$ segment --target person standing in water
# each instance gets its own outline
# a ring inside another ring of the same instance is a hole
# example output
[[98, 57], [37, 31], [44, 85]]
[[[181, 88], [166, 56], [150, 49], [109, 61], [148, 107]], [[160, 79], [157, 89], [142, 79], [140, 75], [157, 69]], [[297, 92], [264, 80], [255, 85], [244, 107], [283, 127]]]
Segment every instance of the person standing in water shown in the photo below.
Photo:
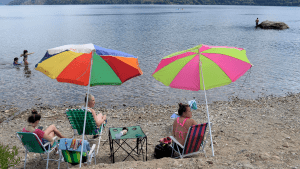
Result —
[[258, 26], [259, 21], [258, 17], [255, 21], [256, 22], [256, 26]]
[[23, 55], [24, 59], [23, 57], [24, 65], [28, 65], [28, 63], [27, 59], [28, 55], [30, 55], [34, 53], [35, 52], [31, 53], [27, 53], [29, 52], [26, 50], [23, 51], [23, 54], [20, 55], [21, 58]]

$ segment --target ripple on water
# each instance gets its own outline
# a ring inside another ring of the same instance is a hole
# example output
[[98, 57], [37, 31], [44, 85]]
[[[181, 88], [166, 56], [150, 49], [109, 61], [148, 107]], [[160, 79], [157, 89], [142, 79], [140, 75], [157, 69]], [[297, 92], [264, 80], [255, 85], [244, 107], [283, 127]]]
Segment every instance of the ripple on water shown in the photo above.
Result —
[[[76, 44], [93, 43], [103, 47], [123, 51], [138, 56], [140, 66], [144, 73], [143, 75], [132, 79], [119, 86], [99, 86], [91, 87], [91, 92], [96, 98], [97, 106], [123, 105], [166, 104], [174, 105], [180, 102], [186, 102], [194, 98], [201, 104], [205, 104], [204, 91], [189, 91], [170, 88], [155, 80], [151, 75], [162, 58], [172, 53], [190, 48], [199, 44], [230, 46], [240, 47], [246, 49], [248, 58], [254, 66], [243, 76], [235, 82], [229, 85], [207, 91], [208, 101], [225, 100], [229, 97], [236, 96], [246, 99], [253, 99], [263, 95], [284, 95], [288, 92], [299, 92], [300, 86], [299, 55], [299, 46], [300, 23], [297, 17], [300, 11], [296, 10], [291, 11], [286, 8], [247, 6], [184, 6], [184, 11], [177, 11], [181, 6], [118, 5], [117, 7], [104, 5], [83, 5], [79, 6], [60, 6], [56, 8], [45, 6], [42, 11], [39, 6], [11, 7], [7, 10], [0, 11], [0, 22], [6, 23], [0, 26], [0, 36], [7, 40], [0, 48], [3, 52], [0, 57], [0, 104], [31, 108], [37, 104], [61, 105], [68, 104], [82, 104], [87, 87], [64, 83], [60, 83], [47, 77], [34, 69], [34, 65], [43, 57], [47, 49], [67, 44]], [[284, 31], [255, 29], [254, 26], [256, 17], [266, 17], [286, 22], [291, 28]], [[13, 58], [18, 57], [25, 48], [36, 53], [28, 57], [30, 64], [27, 68], [23, 66], [17, 68], [11, 66]], [[78, 23], [76, 15], [80, 15], [81, 21], [80, 26]], [[16, 19], [23, 29], [15, 25]], [[40, 13], [38, 17], [33, 14]], [[24, 12], [30, 9], [30, 13]], [[4, 19], [9, 17], [13, 19]]]

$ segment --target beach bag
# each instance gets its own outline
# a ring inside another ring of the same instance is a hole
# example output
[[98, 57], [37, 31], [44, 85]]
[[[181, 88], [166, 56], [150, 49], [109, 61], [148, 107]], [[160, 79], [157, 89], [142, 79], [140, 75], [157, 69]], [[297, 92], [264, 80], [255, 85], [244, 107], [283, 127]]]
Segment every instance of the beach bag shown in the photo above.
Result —
[[170, 146], [167, 144], [161, 143], [155, 146], [154, 154], [154, 157], [158, 159], [165, 157], [171, 157], [172, 153], [172, 149], [171, 146]]

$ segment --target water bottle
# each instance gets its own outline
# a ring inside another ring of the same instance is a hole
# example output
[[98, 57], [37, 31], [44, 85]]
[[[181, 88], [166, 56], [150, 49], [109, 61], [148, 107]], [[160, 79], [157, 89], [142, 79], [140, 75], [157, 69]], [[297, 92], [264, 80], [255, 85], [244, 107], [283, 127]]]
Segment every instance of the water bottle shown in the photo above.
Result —
[[116, 137], [116, 139], [120, 139], [121, 137], [122, 136], [126, 134], [128, 130], [127, 128], [123, 128], [123, 130], [119, 133], [115, 135]]
[[115, 135], [116, 137], [116, 139], [120, 139], [121, 137], [122, 135], [123, 137], [124, 131], [123, 133], [124, 130], [121, 131], [121, 132]]

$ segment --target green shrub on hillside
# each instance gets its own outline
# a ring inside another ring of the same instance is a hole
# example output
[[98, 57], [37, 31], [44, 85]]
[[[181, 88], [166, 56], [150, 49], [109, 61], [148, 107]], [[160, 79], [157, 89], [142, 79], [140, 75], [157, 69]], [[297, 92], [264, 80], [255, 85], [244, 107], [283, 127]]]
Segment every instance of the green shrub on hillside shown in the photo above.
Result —
[[9, 147], [10, 146], [4, 146], [1, 142], [0, 144], [0, 168], [2, 169], [6, 169], [11, 166], [18, 165], [20, 162], [20, 157], [17, 157], [18, 153], [18, 148], [15, 146], [14, 145], [11, 151]]

